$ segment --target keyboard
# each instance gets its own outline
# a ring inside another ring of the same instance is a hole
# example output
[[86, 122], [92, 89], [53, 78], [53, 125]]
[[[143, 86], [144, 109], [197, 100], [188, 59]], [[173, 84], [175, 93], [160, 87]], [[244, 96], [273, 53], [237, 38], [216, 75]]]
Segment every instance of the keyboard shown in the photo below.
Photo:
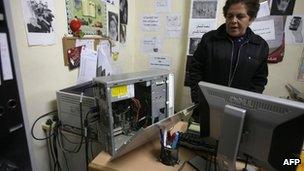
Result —
[[181, 133], [180, 140], [180, 145], [191, 149], [194, 150], [204, 151], [209, 153], [216, 154], [217, 152], [217, 140], [214, 139], [209, 137], [205, 137], [201, 138], [199, 134], [190, 132], [185, 132], [187, 133]]

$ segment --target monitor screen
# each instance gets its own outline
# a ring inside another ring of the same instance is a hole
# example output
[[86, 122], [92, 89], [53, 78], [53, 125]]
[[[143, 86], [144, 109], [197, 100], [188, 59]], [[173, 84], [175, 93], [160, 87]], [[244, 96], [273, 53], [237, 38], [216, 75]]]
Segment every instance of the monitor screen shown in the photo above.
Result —
[[[221, 125], [223, 125], [226, 120], [222, 119], [227, 115], [227, 105], [238, 110], [244, 110], [245, 116], [242, 125], [241, 137], [238, 146], [238, 155], [245, 155], [251, 157], [249, 162], [258, 166], [263, 167], [268, 170], [295, 170], [295, 166], [284, 165], [284, 160], [300, 158], [300, 154], [303, 146], [304, 128], [304, 103], [297, 102], [288, 100], [232, 88], [204, 82], [200, 82], [199, 85], [210, 107], [210, 130], [211, 136], [218, 138], [221, 142]], [[232, 125], [229, 129], [235, 129]], [[229, 130], [225, 130], [225, 133], [229, 132]]]

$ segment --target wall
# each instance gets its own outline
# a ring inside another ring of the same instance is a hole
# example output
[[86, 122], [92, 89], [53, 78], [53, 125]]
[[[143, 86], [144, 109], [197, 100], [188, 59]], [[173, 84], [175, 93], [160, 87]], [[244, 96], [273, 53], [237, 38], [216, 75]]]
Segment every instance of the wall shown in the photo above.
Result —
[[149, 14], [155, 14], [154, 0], [149, 0], [141, 1], [137, 0], [135, 5], [137, 10], [136, 11], [136, 19], [135, 28], [137, 35], [136, 34], [135, 56], [134, 60], [133, 65], [134, 70], [148, 69], [149, 56], [141, 51], [141, 40], [146, 36], [158, 36], [163, 38], [162, 45], [163, 45], [161, 53], [167, 54], [171, 59], [171, 70], [175, 75], [175, 106], [177, 110], [181, 109], [189, 104], [190, 97], [188, 94], [188, 88], [183, 86], [184, 72], [185, 70], [187, 43], [188, 21], [190, 8], [190, 0], [172, 0], [172, 6], [171, 13], [181, 13], [182, 17], [182, 31], [183, 33], [181, 38], [166, 38], [165, 21], [165, 17], [167, 13], [160, 13], [160, 30], [156, 32], [144, 32], [141, 30], [140, 23], [141, 16]]
[[[16, 66], [20, 66], [19, 71], [21, 84], [23, 88], [25, 107], [25, 114], [29, 119], [30, 127], [36, 118], [55, 109], [56, 109], [55, 95], [55, 91], [75, 84], [78, 71], [69, 71], [67, 67], [63, 66], [62, 47], [61, 38], [67, 31], [66, 21], [65, 4], [63, 0], [54, 0], [56, 13], [55, 26], [57, 37], [55, 45], [49, 46], [37, 46], [29, 47], [27, 43], [25, 26], [22, 13], [21, 0], [6, 0], [10, 5], [10, 12], [13, 17], [11, 28], [15, 34], [16, 39], [16, 43], [14, 51], [16, 54], [15, 58], [18, 63]], [[140, 17], [144, 14], [154, 14], [154, 0], [128, 0], [129, 6], [129, 19], [127, 29], [127, 41], [126, 45], [122, 47], [118, 62], [124, 72], [143, 70], [148, 68], [148, 55], [141, 53], [140, 44], [141, 39], [145, 36], [153, 36], [158, 35], [165, 38], [165, 14], [161, 14], [161, 29], [157, 32], [143, 32], [140, 28]], [[182, 13], [183, 28], [183, 36], [178, 39], [170, 39], [164, 38], [163, 45], [163, 53], [168, 54], [172, 60], [172, 65], [171, 70], [175, 75], [175, 96], [176, 94], [175, 106], [177, 111], [191, 104], [189, 92], [188, 88], [183, 86], [185, 71], [187, 40], [188, 22], [190, 7], [190, 0], [172, 0], [172, 12]], [[282, 63], [269, 65], [269, 82], [264, 93], [275, 96], [286, 96], [287, 92], [284, 87], [285, 83], [290, 83], [304, 92], [303, 84], [295, 80], [297, 73], [298, 64], [303, 46], [286, 45], [286, 54]], [[46, 170], [48, 167], [48, 160], [45, 143], [32, 140], [33, 148], [36, 165], [37, 170]], [[217, 25], [220, 25], [224, 20], [222, 16], [222, 8], [224, 4], [224, 0], [219, 0], [217, 15], [218, 20]], [[295, 13], [304, 13], [300, 7], [304, 5], [304, 1], [296, 1]], [[36, 136], [43, 136], [39, 126], [35, 130]], [[118, 11], [118, 7], [109, 5], [111, 11]]]
[[[54, 0], [55, 8], [55, 18], [54, 22], [55, 26], [55, 31], [57, 35], [55, 44], [50, 46], [33, 46], [29, 47], [27, 41], [25, 24], [23, 18], [21, 0], [6, 0], [6, 2], [10, 7], [9, 12], [12, 17], [10, 31], [14, 32], [16, 41], [14, 52], [15, 62], [19, 62], [15, 66], [20, 66], [19, 71], [20, 80], [19, 84], [22, 85], [22, 91], [24, 95], [24, 103], [25, 108], [24, 113], [28, 118], [30, 127], [37, 118], [43, 114], [47, 113], [56, 109], [56, 91], [69, 86], [75, 85], [78, 72], [77, 70], [69, 71], [67, 67], [63, 65], [62, 40], [63, 35], [67, 33], [67, 23], [65, 8], [65, 0]], [[130, 19], [127, 28], [127, 42], [122, 48], [117, 64], [122, 66], [122, 72], [129, 72], [133, 69], [127, 66], [131, 66], [132, 59], [134, 55], [132, 49], [134, 49], [134, 32], [131, 28], [134, 21], [134, 0], [129, 0], [129, 17]], [[48, 162], [47, 149], [45, 143], [40, 141], [32, 140], [33, 146], [33, 151], [37, 170], [45, 170], [49, 167]], [[35, 132], [36, 136], [40, 137], [44, 136], [38, 122]], [[118, 12], [118, 6], [109, 5], [110, 11]]]
[[[171, 72], [175, 73], [175, 106], [176, 110], [180, 110], [191, 104], [189, 88], [183, 86], [185, 71], [186, 56], [188, 23], [190, 7], [190, 0], [172, 0], [172, 12], [176, 13], [181, 13], [183, 18], [183, 36], [178, 39], [168, 39], [164, 38], [163, 53], [168, 54], [172, 60]], [[285, 86], [288, 82], [303, 92], [304, 90], [304, 83], [296, 80], [301, 52], [304, 45], [286, 45], [285, 54], [283, 62], [276, 64], [269, 64], [269, 80], [264, 93], [268, 95], [279, 97], [284, 97], [289, 96]], [[155, 12], [154, 4], [155, 0], [147, 0], [143, 1], [136, 1], [136, 29], [136, 40], [134, 64], [134, 70], [140, 70], [144, 68], [148, 68], [148, 55], [142, 52], [140, 48], [140, 41], [145, 36], [156, 35], [160, 35], [161, 37], [165, 37], [165, 14], [161, 14], [161, 29], [156, 32], [143, 32], [140, 27], [140, 17], [144, 14], [154, 14]], [[217, 21], [218, 26], [225, 22], [225, 20], [222, 14], [222, 7], [224, 6], [225, 0], [218, 0]], [[294, 13], [297, 14], [304, 14], [304, 10], [299, 7], [304, 5], [304, 1], [300, 1], [296, 1]]]

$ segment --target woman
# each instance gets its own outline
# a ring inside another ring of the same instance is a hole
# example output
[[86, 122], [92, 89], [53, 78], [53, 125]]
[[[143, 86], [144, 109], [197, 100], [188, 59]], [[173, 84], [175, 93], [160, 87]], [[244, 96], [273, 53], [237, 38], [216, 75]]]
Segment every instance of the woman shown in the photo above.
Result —
[[201, 109], [200, 111], [208, 113], [206, 103], [198, 86], [198, 81], [203, 81], [241, 89], [255, 92], [262, 93], [267, 82], [268, 71], [267, 60], [269, 49], [268, 45], [264, 39], [254, 33], [249, 27], [256, 17], [259, 7], [259, 0], [227, 0], [223, 8], [223, 12], [226, 22], [217, 29], [204, 34], [194, 54], [190, 70], [191, 98], [194, 103], [203, 102], [205, 105], [205, 109]]
[[108, 18], [110, 18], [109, 23], [109, 36], [112, 40], [117, 41], [118, 39], [118, 27], [117, 29], [118, 25], [117, 20], [115, 16], [116, 15], [112, 15]]

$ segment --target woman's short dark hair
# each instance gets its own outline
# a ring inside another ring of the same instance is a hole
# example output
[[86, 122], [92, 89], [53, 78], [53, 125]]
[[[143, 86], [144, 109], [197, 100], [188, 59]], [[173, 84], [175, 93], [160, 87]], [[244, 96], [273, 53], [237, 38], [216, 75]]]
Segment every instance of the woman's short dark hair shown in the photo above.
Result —
[[226, 17], [228, 10], [231, 6], [238, 3], [242, 3], [246, 6], [247, 10], [247, 14], [249, 15], [251, 20], [256, 18], [259, 8], [260, 7], [259, 0], [226, 0], [226, 2], [223, 8], [223, 13], [225, 18]]

